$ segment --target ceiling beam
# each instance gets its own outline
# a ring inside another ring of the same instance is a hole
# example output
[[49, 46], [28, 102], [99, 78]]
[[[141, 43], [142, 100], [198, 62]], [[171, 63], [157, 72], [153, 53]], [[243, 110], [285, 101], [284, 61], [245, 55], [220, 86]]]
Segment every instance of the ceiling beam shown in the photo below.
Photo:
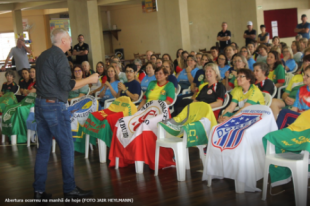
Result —
[[0, 9], [0, 11], [10, 11], [14, 9], [14, 4], [12, 3], [10, 4], [1, 4]]
[[98, 0], [98, 6], [102, 6], [118, 3], [131, 1], [129, 0]]
[[[36, 7], [38, 7], [51, 4], [57, 3], [57, 1], [42, 1], [40, 2], [34, 2], [20, 3], [16, 3], [14, 9], [15, 10], [21, 10], [30, 9]], [[60, 2], [59, 0], [58, 2]]]

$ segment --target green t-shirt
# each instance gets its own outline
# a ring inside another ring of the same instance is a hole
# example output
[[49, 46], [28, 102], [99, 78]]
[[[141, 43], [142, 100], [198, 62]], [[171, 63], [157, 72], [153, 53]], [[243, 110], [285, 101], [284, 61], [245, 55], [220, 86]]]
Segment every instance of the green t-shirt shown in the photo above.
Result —
[[277, 66], [274, 70], [270, 71], [269, 72], [268, 78], [274, 82], [274, 84], [279, 83], [285, 83], [285, 70], [284, 68], [281, 64]]
[[75, 90], [69, 92], [69, 99], [78, 97], [80, 94], [81, 93], [87, 95], [89, 88], [88, 84], [87, 86], [86, 84], [85, 86], [79, 89]]
[[147, 102], [154, 100], [160, 100], [164, 101], [167, 100], [172, 103], [175, 97], [175, 89], [174, 84], [168, 81], [165, 85], [159, 86], [157, 82], [158, 81], [151, 81], [149, 84], [147, 89], [143, 98], [146, 99]]

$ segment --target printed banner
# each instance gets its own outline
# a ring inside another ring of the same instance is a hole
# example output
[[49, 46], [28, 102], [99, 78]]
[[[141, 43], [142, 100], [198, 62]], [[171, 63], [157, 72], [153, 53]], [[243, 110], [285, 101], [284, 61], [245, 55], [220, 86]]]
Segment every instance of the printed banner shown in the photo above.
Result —
[[208, 175], [233, 179], [239, 182], [245, 183], [245, 191], [253, 192], [260, 190], [256, 188], [256, 181], [263, 178], [264, 163], [265, 157], [264, 149], [262, 143], [263, 136], [272, 131], [277, 130], [277, 126], [270, 108], [262, 105], [253, 105], [247, 107], [227, 121], [215, 126], [212, 130], [207, 151], [206, 166], [203, 172], [203, 180], [207, 180]]
[[[170, 113], [169, 109], [167, 105], [164, 101], [150, 101], [143, 106], [138, 112], [131, 116], [120, 118], [116, 124], [113, 134], [109, 157], [111, 161], [110, 166], [115, 166], [115, 158], [119, 156], [119, 166], [123, 167], [129, 164], [132, 164], [136, 161], [144, 161], [145, 164], [148, 164], [151, 169], [154, 169], [155, 161], [155, 148], [157, 137], [157, 123], [170, 118]], [[161, 148], [160, 153], [159, 168], [170, 166], [175, 164], [172, 158], [173, 157], [173, 153], [171, 149]]]
[[[300, 114], [296, 120], [290, 125], [286, 128], [276, 131], [270, 133], [263, 137], [263, 143], [266, 151], [267, 140], [274, 144], [276, 153], [282, 153], [289, 152], [300, 153], [300, 151], [305, 150], [310, 151], [310, 109]], [[291, 181], [291, 170], [286, 167], [282, 167], [275, 165], [270, 165], [269, 170], [270, 177], [271, 181], [271, 186], [273, 187], [285, 184]], [[308, 167], [308, 171], [310, 171], [310, 167]]]
[[0, 98], [0, 112], [1, 114], [4, 110], [6, 106], [12, 105], [18, 103], [15, 95], [13, 92], [8, 92], [6, 93], [2, 96]]
[[7, 106], [4, 111], [2, 117], [2, 134], [9, 136], [13, 135], [17, 135], [17, 143], [23, 143], [27, 141], [27, 126], [26, 122], [30, 112], [30, 108], [34, 106], [34, 102], [36, 97], [36, 93], [30, 93], [19, 103]]

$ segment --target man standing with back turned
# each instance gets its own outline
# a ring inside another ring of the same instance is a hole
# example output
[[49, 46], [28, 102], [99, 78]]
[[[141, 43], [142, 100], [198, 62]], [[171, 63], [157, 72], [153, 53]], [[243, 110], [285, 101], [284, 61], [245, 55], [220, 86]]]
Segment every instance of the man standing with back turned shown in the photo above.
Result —
[[34, 196], [35, 199], [49, 199], [53, 195], [45, 193], [45, 184], [47, 176], [47, 165], [49, 160], [50, 152], [52, 145], [52, 137], [55, 138], [60, 148], [63, 178], [63, 190], [65, 198], [74, 198], [92, 195], [92, 191], [83, 191], [75, 185], [74, 172], [74, 150], [73, 141], [71, 133], [71, 129], [70, 114], [66, 108], [66, 104], [69, 91], [78, 89], [88, 84], [93, 84], [98, 82], [98, 73], [94, 74], [82, 80], [72, 80], [70, 68], [65, 52], [70, 49], [71, 39], [67, 31], [58, 27], [51, 32], [52, 47], [41, 54], [37, 60], [36, 65], [37, 91], [37, 97], [35, 101], [35, 116], [37, 124], [37, 130], [39, 138], [39, 147], [37, 151], [35, 167]]

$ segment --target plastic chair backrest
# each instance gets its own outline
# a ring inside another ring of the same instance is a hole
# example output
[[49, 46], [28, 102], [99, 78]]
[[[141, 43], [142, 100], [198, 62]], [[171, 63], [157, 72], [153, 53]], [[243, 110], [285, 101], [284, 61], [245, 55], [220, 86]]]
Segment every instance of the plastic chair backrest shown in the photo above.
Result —
[[272, 100], [272, 98], [270, 94], [268, 93], [263, 92], [263, 94], [265, 101], [265, 105], [269, 107], [270, 107]]
[[230, 96], [228, 92], [226, 92], [224, 97], [224, 101], [222, 106], [211, 109], [214, 111], [225, 108], [228, 104], [230, 100]]
[[86, 96], [89, 95], [90, 91], [90, 88], [88, 88], [88, 92], [87, 92]]
[[273, 98], [274, 98], [277, 92], [277, 88], [274, 84], [274, 93], [270, 96]]
[[182, 94], [189, 94], [191, 91], [190, 87], [187, 89], [183, 89]]
[[142, 89], [139, 97], [137, 101], [131, 103], [137, 104], [136, 103], [140, 102], [143, 96], [143, 92]]
[[179, 94], [181, 90], [181, 87], [178, 83], [178, 88], [176, 94], [178, 95]]
[[292, 71], [286, 72], [289, 73], [293, 73], [297, 71], [298, 69], [298, 65], [297, 62], [295, 67]]
[[18, 86], [17, 84], [18, 87], [17, 92], [16, 90], [15, 95], [19, 92], [20, 88], [19, 84]]

